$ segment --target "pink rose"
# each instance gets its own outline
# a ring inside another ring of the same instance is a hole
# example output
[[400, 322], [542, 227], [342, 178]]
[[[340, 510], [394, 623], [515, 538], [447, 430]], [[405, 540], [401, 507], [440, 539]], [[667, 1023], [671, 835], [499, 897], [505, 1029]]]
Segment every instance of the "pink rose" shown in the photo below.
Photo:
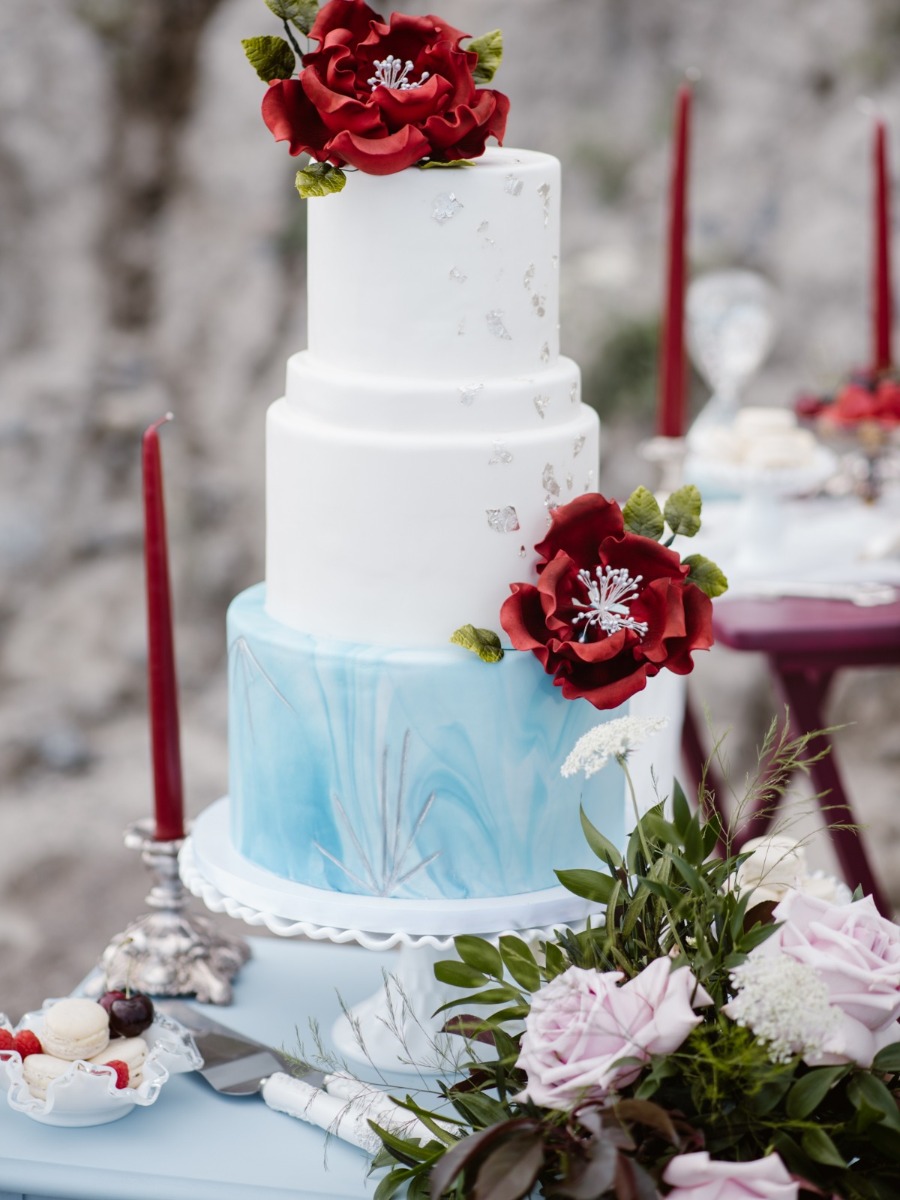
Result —
[[663, 1180], [674, 1189], [667, 1194], [667, 1200], [797, 1200], [799, 1192], [798, 1184], [792, 1180], [779, 1156], [773, 1153], [763, 1158], [746, 1162], [713, 1161], [707, 1151], [678, 1155], [670, 1161], [663, 1175]]
[[842, 906], [799, 892], [792, 892], [774, 909], [774, 919], [784, 923], [755, 953], [781, 953], [812, 968], [827, 987], [829, 1003], [841, 1011], [842, 1019], [832, 1045], [834, 1052], [817, 1057], [817, 1063], [854, 1062], [863, 1067], [869, 1067], [878, 1050], [900, 1040], [900, 928], [879, 914], [871, 897]]
[[612, 1087], [623, 1088], [638, 1077], [642, 1066], [621, 1061], [638, 1058], [643, 1065], [654, 1054], [667, 1054], [677, 1049], [701, 1019], [691, 1008], [713, 1002], [686, 966], [673, 970], [667, 957], [652, 961], [639, 975], [619, 987], [623, 974], [571, 967], [535, 994], [523, 1035], [518, 1063], [528, 1077], [522, 1097], [549, 1108], [569, 1110], [586, 1098], [602, 1098]]

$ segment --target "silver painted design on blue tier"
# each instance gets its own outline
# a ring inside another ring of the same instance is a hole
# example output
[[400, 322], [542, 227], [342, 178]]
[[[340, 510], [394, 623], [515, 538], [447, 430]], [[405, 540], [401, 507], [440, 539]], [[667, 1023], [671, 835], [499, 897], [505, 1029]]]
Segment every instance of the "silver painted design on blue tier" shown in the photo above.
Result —
[[358, 859], [363, 864], [365, 877], [361, 879], [344, 863], [319, 843], [312, 842], [316, 849], [343, 872], [359, 892], [383, 898], [389, 897], [437, 858], [442, 851], [437, 850], [409, 867], [408, 859], [420, 831], [436, 799], [436, 792], [430, 793], [419, 811], [412, 829], [401, 848], [402, 831], [404, 824], [404, 795], [409, 753], [410, 730], [404, 732], [395, 804], [391, 807], [389, 802], [388, 773], [389, 746], [383, 749], [380, 794], [380, 807], [382, 822], [382, 837], [379, 869], [360, 842], [351, 820], [338, 796], [331, 796]]
[[489, 527], [497, 533], [506, 533], [518, 531], [520, 527], [518, 516], [515, 507], [510, 505], [499, 508], [487, 509], [486, 514]]
[[503, 660], [489, 667], [456, 646], [412, 650], [324, 640], [291, 629], [267, 617], [263, 584], [238, 595], [228, 613], [230, 805], [234, 846], [246, 858], [286, 879], [341, 893], [438, 900], [511, 895], [558, 886], [554, 870], [597, 866], [580, 829], [579, 804], [615, 845], [623, 845], [626, 807], [621, 773], [604, 771], [590, 781], [561, 777], [560, 766], [576, 741], [596, 724], [621, 714], [599, 712], [584, 700], [565, 701], [532, 654], [507, 649]]
[[434, 198], [432, 209], [432, 217], [438, 224], [442, 224], [451, 219], [464, 207], [462, 203], [453, 192], [442, 192]]

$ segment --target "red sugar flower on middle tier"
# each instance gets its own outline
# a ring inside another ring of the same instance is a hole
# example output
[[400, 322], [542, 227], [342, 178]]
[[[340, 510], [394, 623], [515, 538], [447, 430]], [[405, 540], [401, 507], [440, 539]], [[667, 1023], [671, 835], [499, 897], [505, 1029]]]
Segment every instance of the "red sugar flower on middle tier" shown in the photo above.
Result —
[[[535, 547], [540, 558], [537, 584], [513, 583], [499, 618], [515, 649], [532, 651], [567, 699], [583, 697], [599, 709], [615, 708], [646, 686], [646, 680], [665, 668], [677, 674], [688, 674], [693, 668], [692, 652], [713, 645], [711, 595], [724, 590], [725, 580], [711, 588], [702, 568], [713, 567], [701, 558], [683, 561], [678, 554], [655, 539], [629, 530], [618, 503], [590, 493], [554, 511], [549, 535]], [[657, 510], [660, 535], [664, 519], [648, 492], [639, 490]], [[699, 514], [699, 497], [694, 489], [685, 489], [695, 496]], [[696, 568], [698, 583], [691, 579]]]

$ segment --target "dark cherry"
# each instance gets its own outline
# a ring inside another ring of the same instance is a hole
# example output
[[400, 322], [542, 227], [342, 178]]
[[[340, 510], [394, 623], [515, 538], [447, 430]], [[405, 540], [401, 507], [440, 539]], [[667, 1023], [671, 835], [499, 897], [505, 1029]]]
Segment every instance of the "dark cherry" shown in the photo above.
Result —
[[154, 1022], [154, 1006], [149, 996], [139, 992], [126, 993], [121, 991], [111, 991], [101, 997], [99, 1003], [108, 1011], [110, 1020], [110, 1031], [113, 1036], [134, 1037], [142, 1033]]

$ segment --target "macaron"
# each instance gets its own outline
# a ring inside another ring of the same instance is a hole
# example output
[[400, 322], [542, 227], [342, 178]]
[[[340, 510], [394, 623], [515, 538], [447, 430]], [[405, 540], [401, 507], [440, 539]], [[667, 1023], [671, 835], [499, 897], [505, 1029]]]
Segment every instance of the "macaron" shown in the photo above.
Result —
[[23, 1061], [22, 1066], [23, 1076], [31, 1094], [38, 1099], [46, 1099], [47, 1089], [52, 1082], [70, 1068], [72, 1064], [70, 1060], [66, 1060], [44, 1053], [30, 1054]]
[[127, 1038], [113, 1038], [104, 1050], [90, 1059], [91, 1064], [103, 1065], [114, 1060], [125, 1062], [129, 1070], [129, 1087], [138, 1087], [143, 1079], [142, 1069], [147, 1057], [149, 1048], [147, 1043], [141, 1036]]
[[44, 1015], [40, 1039], [46, 1054], [65, 1060], [89, 1059], [104, 1050], [109, 1041], [109, 1015], [97, 1002], [81, 998], [66, 998], [59, 1001], [48, 1009]]

